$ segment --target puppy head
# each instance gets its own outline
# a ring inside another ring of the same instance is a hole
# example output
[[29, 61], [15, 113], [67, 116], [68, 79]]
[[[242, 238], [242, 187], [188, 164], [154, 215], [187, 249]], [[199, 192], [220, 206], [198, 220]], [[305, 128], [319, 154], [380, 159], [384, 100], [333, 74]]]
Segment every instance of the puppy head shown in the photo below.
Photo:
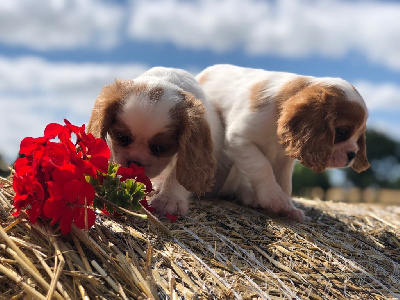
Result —
[[[287, 155], [297, 159], [304, 165], [316, 172], [321, 172], [327, 168], [341, 168], [350, 166], [358, 172], [366, 170], [369, 166], [366, 154], [365, 138], [366, 122], [368, 113], [362, 98], [352, 85], [342, 80], [332, 78], [329, 83], [307, 83], [303, 82], [301, 88], [296, 89], [292, 86], [293, 93], [287, 98], [281, 97], [278, 106], [278, 127], [277, 131], [280, 142], [285, 148]], [[282, 93], [287, 95], [287, 90], [282, 90]]]
[[183, 92], [176, 86], [166, 83], [151, 83], [116, 80], [115, 83], [105, 86], [96, 100], [88, 126], [88, 131], [108, 141], [111, 152], [111, 160], [124, 166], [133, 163], [145, 167], [147, 177], [154, 178], [167, 168], [172, 168], [176, 159], [176, 177], [179, 183], [189, 191], [200, 193], [206, 192], [211, 186], [214, 173], [215, 163], [212, 153], [212, 145], [210, 129], [207, 121], [202, 103], [191, 94]]

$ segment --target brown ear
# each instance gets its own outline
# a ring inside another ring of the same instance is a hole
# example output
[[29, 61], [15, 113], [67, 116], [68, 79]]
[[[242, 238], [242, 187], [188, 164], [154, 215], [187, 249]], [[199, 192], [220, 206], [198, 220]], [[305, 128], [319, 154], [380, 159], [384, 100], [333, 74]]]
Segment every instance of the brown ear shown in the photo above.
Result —
[[125, 96], [127, 92], [127, 87], [132, 85], [132, 81], [115, 80], [114, 83], [103, 87], [98, 97], [95, 102], [91, 115], [87, 128], [87, 132], [92, 133], [95, 137], [99, 137], [105, 139], [107, 132], [111, 125], [115, 120], [116, 116], [122, 105], [122, 101]]
[[316, 87], [311, 87], [305, 89], [289, 99], [282, 102], [278, 110], [278, 124], [277, 133], [281, 144], [285, 145], [286, 154], [291, 157], [297, 159], [304, 165], [317, 173], [322, 172], [327, 166], [332, 153], [335, 133], [333, 121], [334, 117], [332, 113], [332, 96], [323, 89]]
[[181, 130], [179, 140], [179, 147], [177, 156], [176, 177], [179, 183], [187, 190], [198, 194], [202, 194], [210, 190], [213, 184], [216, 165], [213, 153], [213, 144], [209, 124], [205, 116], [205, 110], [203, 104], [190, 93], [181, 92], [184, 98], [173, 111], [171, 117], [174, 119], [179, 118]]
[[366, 141], [365, 143], [366, 137], [364, 132], [359, 138], [357, 142], [359, 149], [357, 153], [357, 155], [352, 166], [353, 169], [359, 173], [363, 171], [364, 171], [370, 167], [370, 165], [367, 158], [366, 151]]

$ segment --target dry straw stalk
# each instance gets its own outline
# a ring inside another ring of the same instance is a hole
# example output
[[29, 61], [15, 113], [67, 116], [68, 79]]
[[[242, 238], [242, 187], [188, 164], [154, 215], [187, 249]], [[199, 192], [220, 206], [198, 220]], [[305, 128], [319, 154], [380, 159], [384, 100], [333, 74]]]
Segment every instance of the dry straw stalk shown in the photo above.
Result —
[[129, 215], [114, 217], [98, 215], [95, 226], [86, 232], [75, 228], [69, 236], [59, 236], [57, 229], [41, 224], [32, 225], [22, 218], [17, 220], [11, 217], [13, 192], [10, 181], [0, 178], [0, 299], [20, 298], [35, 299], [253, 299], [396, 299], [400, 297], [400, 207], [359, 204], [349, 204], [300, 199], [295, 200], [296, 205], [305, 210], [307, 217], [306, 223], [301, 224], [273, 217], [264, 212], [221, 200], [192, 200], [190, 215], [173, 224], [163, 219], [163, 227], [153, 225], [148, 221]]

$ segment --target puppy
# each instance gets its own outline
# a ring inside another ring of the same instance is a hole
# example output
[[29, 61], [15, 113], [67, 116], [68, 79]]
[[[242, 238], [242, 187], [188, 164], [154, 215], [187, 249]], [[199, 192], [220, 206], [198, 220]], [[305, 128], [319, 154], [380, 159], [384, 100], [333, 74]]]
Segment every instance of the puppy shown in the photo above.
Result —
[[220, 161], [218, 176], [223, 176], [216, 181], [225, 183], [215, 188], [220, 196], [236, 194], [245, 204], [268, 209], [275, 213], [300, 221], [304, 221], [304, 213], [293, 205], [291, 198], [292, 185], [291, 180], [295, 158], [315, 172], [321, 172], [328, 168], [338, 168], [351, 167], [359, 173], [370, 166], [366, 156], [365, 133], [368, 114], [366, 106], [361, 96], [351, 84], [339, 78], [317, 78], [285, 73], [243, 68], [230, 65], [216, 65], [206, 69], [197, 76], [197, 80], [202, 86], [207, 98], [215, 107], [225, 127], [224, 141], [225, 152], [216, 159]]
[[132, 163], [145, 168], [146, 175], [151, 179], [158, 194], [151, 199], [151, 204], [159, 212], [167, 211], [172, 214], [188, 214], [188, 199], [191, 191], [195, 194], [202, 194], [211, 189], [213, 182], [216, 165], [213, 152], [212, 133], [210, 129], [210, 122], [219, 122], [218, 117], [211, 106], [204, 102], [205, 97], [194, 77], [187, 72], [179, 69], [155, 67], [135, 79], [127, 81], [117, 80], [113, 83], [104, 87], [95, 102], [87, 128], [94, 136], [103, 138], [108, 143], [111, 153], [111, 160], [123, 166], [128, 166]]

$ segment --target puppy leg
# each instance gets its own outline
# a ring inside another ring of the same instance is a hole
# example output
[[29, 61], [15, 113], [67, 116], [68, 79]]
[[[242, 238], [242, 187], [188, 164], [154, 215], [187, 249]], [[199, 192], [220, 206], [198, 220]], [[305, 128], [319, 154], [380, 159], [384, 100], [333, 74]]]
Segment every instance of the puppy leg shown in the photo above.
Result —
[[300, 210], [295, 208], [289, 195], [285, 194], [277, 182], [271, 164], [261, 152], [254, 144], [247, 140], [236, 136], [232, 142], [232, 138], [228, 144], [228, 151], [232, 159], [239, 169], [249, 180], [256, 193], [257, 203], [250, 204], [260, 206], [281, 215], [297, 221], [304, 221], [304, 213]]
[[233, 164], [228, 176], [223, 186], [219, 191], [218, 195], [224, 197], [232, 196], [235, 195], [239, 199], [246, 205], [254, 207], [259, 207], [255, 192], [250, 183], [248, 179], [243, 173], [239, 171], [237, 165]]
[[289, 196], [291, 196], [292, 190], [292, 177], [295, 160], [291, 158], [285, 156], [275, 162], [274, 172], [277, 183], [279, 184], [282, 189], [283, 192]]
[[165, 175], [160, 177], [164, 180], [158, 183], [157, 187], [159, 190], [158, 194], [152, 197], [150, 204], [155, 208], [157, 212], [162, 213], [166, 211], [171, 214], [175, 214], [186, 215], [189, 209], [189, 199], [190, 193], [181, 185], [180, 185], [176, 179], [175, 167], [171, 167], [164, 170], [166, 171]]

